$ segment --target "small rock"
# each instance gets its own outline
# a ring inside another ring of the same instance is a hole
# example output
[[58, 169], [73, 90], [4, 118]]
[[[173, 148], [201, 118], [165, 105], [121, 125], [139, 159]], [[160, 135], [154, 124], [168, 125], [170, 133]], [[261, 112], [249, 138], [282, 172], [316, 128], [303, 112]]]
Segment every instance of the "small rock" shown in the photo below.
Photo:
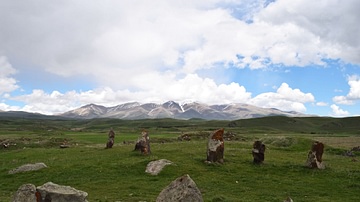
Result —
[[21, 172], [25, 172], [38, 170], [48, 167], [43, 163], [37, 163], [33, 164], [26, 164], [19, 167], [11, 170], [7, 173], [12, 174], [13, 174]]
[[150, 173], [152, 175], [158, 175], [159, 172], [167, 165], [173, 164], [172, 163], [172, 162], [168, 160], [164, 159], [159, 159], [161, 160], [153, 161], [149, 162], [147, 166], [145, 171], [146, 173]]

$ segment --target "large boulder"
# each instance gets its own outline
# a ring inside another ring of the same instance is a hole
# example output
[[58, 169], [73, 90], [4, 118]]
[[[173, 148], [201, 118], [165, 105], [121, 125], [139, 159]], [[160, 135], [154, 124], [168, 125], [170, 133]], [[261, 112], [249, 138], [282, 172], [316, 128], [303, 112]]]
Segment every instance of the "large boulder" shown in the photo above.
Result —
[[69, 186], [65, 186], [56, 184], [51, 182], [48, 182], [43, 185], [37, 187], [37, 190], [41, 199], [40, 201], [62, 202], [68, 202], [66, 201], [77, 202], [87, 202], [87, 199], [88, 193], [76, 189]]
[[324, 151], [324, 147], [323, 143], [316, 141], [315, 141], [312, 146], [311, 150], [309, 151], [307, 160], [306, 162], [306, 166], [310, 168], [326, 169], [325, 168], [325, 166], [322, 160], [322, 156]]
[[253, 144], [252, 154], [253, 156], [253, 163], [255, 164], [259, 164], [263, 163], [265, 156], [265, 148], [266, 148], [264, 144], [260, 141], [255, 141]]
[[146, 173], [150, 173], [152, 175], [158, 175], [163, 168], [167, 165], [173, 164], [172, 163], [172, 162], [168, 160], [164, 159], [159, 159], [161, 160], [152, 161], [148, 163], [145, 171]]
[[21, 172], [25, 172], [38, 170], [48, 167], [43, 163], [35, 163], [33, 164], [26, 164], [11, 170], [7, 173], [12, 174], [13, 174]]
[[13, 200], [13, 202], [33, 202], [37, 201], [36, 194], [36, 189], [35, 185], [31, 184], [23, 184], [25, 185], [20, 186], [14, 195]]
[[200, 191], [197, 187], [195, 183], [190, 177], [190, 176], [186, 174], [186, 175], [183, 176], [178, 178], [172, 182], [165, 188], [164, 188], [158, 196], [155, 202], [201, 202], [203, 201], [202, 196]]
[[224, 140], [223, 138], [224, 130], [223, 128], [215, 131], [211, 134], [210, 135], [208, 139], [207, 150], [207, 161], [210, 162], [216, 162], [223, 163], [224, 161]]

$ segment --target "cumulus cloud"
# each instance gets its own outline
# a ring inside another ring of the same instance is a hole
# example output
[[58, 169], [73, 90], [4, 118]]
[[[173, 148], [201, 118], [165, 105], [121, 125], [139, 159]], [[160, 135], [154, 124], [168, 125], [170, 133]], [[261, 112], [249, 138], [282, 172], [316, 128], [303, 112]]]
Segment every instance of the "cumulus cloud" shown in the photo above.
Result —
[[15, 90], [20, 87], [17, 84], [17, 82], [12, 76], [17, 72], [7, 60], [8, 59], [4, 56], [0, 56], [0, 95], [4, 94], [5, 93], [11, 92]]
[[171, 81], [170, 78], [168, 83], [160, 82], [156, 84], [157, 80], [155, 78], [154, 83], [144, 83], [144, 85], [154, 85], [160, 88], [153, 88], [130, 92], [129, 90], [114, 90], [108, 87], [81, 92], [71, 91], [64, 93], [56, 91], [49, 93], [39, 89], [33, 90], [31, 94], [23, 95], [11, 98], [14, 100], [23, 102], [28, 104], [22, 108], [22, 110], [47, 114], [54, 114], [64, 112], [78, 107], [90, 103], [100, 104], [106, 106], [114, 106], [120, 104], [119, 101], [126, 102], [137, 101], [143, 103], [151, 102], [160, 103], [171, 100], [178, 101], [185, 101], [190, 99], [193, 101], [197, 101], [210, 104], [215, 104], [232, 103], [235, 101], [239, 103], [246, 103], [251, 97], [251, 93], [247, 92], [245, 88], [236, 83], [224, 84], [217, 85], [212, 79], [203, 79], [195, 74], [191, 74], [177, 81]]
[[[83, 92], [76, 90], [62, 93], [58, 88], [49, 93], [39, 89], [29, 94], [10, 98], [27, 103], [24, 109], [37, 112], [60, 112], [92, 102], [98, 104], [111, 105], [126, 101], [159, 102], [170, 100], [180, 101], [190, 99], [207, 103], [228, 103], [235, 102], [250, 103], [264, 107], [274, 107], [285, 110], [306, 111], [305, 103], [314, 102], [314, 96], [310, 93], [304, 93], [299, 89], [292, 89], [285, 82], [274, 92], [259, 94], [253, 98], [241, 83], [220, 83], [215, 76], [207, 78], [198, 76], [198, 71], [215, 67], [226, 68], [230, 67], [255, 69], [278, 65], [292, 66], [325, 65], [324, 59], [338, 59], [349, 63], [360, 64], [360, 40], [358, 36], [360, 16], [357, 9], [360, 5], [358, 0], [336, 1], [325, 1], [295, 0], [291, 1], [279, 0], [269, 4], [266, 0], [250, 1], [205, 0], [197, 1], [178, 0], [172, 1], [161, 0], [151, 1], [122, 1], [108, 0], [92, 2], [81, 0], [75, 2], [67, 0], [57, 2], [49, 1], [30, 1], [25, 2], [3, 1], [0, 7], [0, 24], [0, 53], [6, 55], [10, 61], [14, 58], [35, 68], [65, 77], [86, 77], [97, 86], [102, 86], [91, 90]], [[0, 95], [20, 88], [13, 76], [16, 72], [7, 61], [7, 57], [0, 57], [1, 72], [0, 77]], [[359, 98], [359, 78], [349, 79], [350, 91], [346, 96], [334, 97], [334, 103], [349, 103]], [[27, 68], [21, 66], [16, 69]]]
[[[359, 63], [359, 40], [356, 34], [359, 33], [359, 26], [355, 26], [360, 19], [356, 7], [360, 2], [349, 0], [337, 5], [335, 1], [305, 1], [295, 0], [290, 3], [282, 0], [267, 5], [266, 1], [181, 1], [137, 1], [116, 1], [109, 0], [98, 2], [79, 1], [75, 3], [71, 1], [52, 2], [46, 1], [30, 1], [19, 3], [12, 1], [2, 2], [0, 17], [7, 20], [1, 22], [2, 31], [0, 37], [1, 49], [9, 55], [14, 55], [34, 64], [35, 68], [47, 69], [47, 71], [64, 76], [80, 75], [94, 75], [99, 84], [118, 90], [120, 86], [130, 87], [135, 84], [123, 78], [128, 78], [154, 71], [172, 70], [178, 72], [195, 73], [198, 69], [211, 68], [220, 64], [225, 67], [231, 66], [255, 68], [265, 68], [270, 64], [278, 64], [304, 66], [311, 64], [323, 64], [322, 58], [340, 58], [349, 62]], [[241, 8], [248, 8], [246, 14]]]
[[358, 75], [350, 75], [352, 76], [348, 76], [348, 83], [350, 87], [349, 93], [345, 96], [337, 96], [333, 97], [333, 101], [337, 104], [349, 105], [353, 105], [358, 100], [360, 100], [360, 76]]
[[[288, 33], [284, 33], [284, 37], [289, 37], [288, 42], [299, 47], [298, 52], [307, 62], [316, 63], [321, 62], [315, 58], [321, 59], [321, 57], [328, 58], [340, 58], [345, 61], [356, 64], [360, 64], [360, 38], [356, 35], [360, 32], [360, 27], [356, 25], [360, 21], [360, 16], [357, 10], [360, 6], [360, 2], [356, 0], [350, 0], [345, 2], [341, 2], [333, 0], [320, 0], [315, 2], [310, 0], [295, 0], [290, 3], [285, 0], [279, 0], [271, 4], [265, 9], [264, 9], [256, 16], [256, 20], [263, 21], [270, 23], [276, 26], [282, 26], [291, 25], [299, 29], [299, 35], [288, 35]], [[311, 41], [314, 42], [313, 46], [310, 45]], [[297, 39], [293, 36], [300, 36]], [[301, 37], [302, 33], [306, 35]]]
[[341, 109], [340, 107], [334, 104], [333, 104], [330, 106], [332, 110], [332, 115], [341, 117], [346, 116], [350, 115], [349, 114], [349, 112]]
[[314, 102], [314, 97], [309, 93], [304, 93], [297, 89], [290, 88], [285, 82], [274, 92], [263, 93], [252, 98], [251, 93], [247, 92], [245, 88], [236, 83], [224, 84], [217, 85], [212, 79], [203, 79], [195, 74], [190, 74], [178, 81], [170, 81], [166, 84], [160, 83], [157, 85], [165, 85], [162, 88], [132, 92], [128, 90], [114, 90], [108, 87], [81, 92], [71, 91], [65, 93], [61, 93], [57, 91], [47, 93], [42, 90], [35, 90], [30, 94], [18, 96], [11, 99], [27, 103], [21, 110], [49, 114], [55, 114], [64, 112], [91, 103], [107, 106], [115, 106], [119, 104], [119, 99], [123, 102], [128, 102], [137, 101], [143, 103], [151, 102], [160, 103], [172, 100], [180, 102], [183, 101], [196, 101], [211, 104], [238, 103], [246, 103], [255, 105], [260, 107], [275, 108], [286, 111], [291, 111], [306, 112], [305, 103]]
[[284, 83], [282, 83], [282, 85], [278, 88], [276, 93], [272, 92], [267, 93], [263, 93], [251, 99], [250, 103], [260, 107], [275, 108], [280, 109], [286, 111], [292, 111], [305, 112], [306, 108], [304, 104], [308, 102], [313, 102], [315, 101], [314, 96], [310, 93], [304, 93], [302, 92], [298, 89], [294, 89], [290, 88], [288, 84]]

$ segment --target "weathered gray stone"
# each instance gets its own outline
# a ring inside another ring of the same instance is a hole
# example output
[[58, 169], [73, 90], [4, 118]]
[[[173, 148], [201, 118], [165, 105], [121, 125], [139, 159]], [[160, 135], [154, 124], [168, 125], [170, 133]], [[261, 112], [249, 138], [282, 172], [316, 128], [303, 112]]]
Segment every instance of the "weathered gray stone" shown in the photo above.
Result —
[[48, 167], [43, 163], [36, 163], [32, 164], [26, 164], [19, 167], [11, 170], [7, 173], [12, 174], [13, 174], [21, 172], [25, 172], [38, 170]]
[[55, 184], [51, 182], [48, 182], [43, 185], [37, 187], [37, 190], [40, 194], [41, 200], [45, 201], [58, 202], [65, 202], [69, 201], [74, 202], [87, 202], [87, 199], [88, 193], [83, 191], [78, 190], [69, 186], [66, 186]]
[[202, 196], [200, 191], [197, 187], [195, 183], [190, 177], [190, 176], [186, 174], [186, 175], [183, 176], [178, 178], [172, 182], [164, 189], [161, 192], [158, 196], [155, 202], [201, 202], [203, 201]]
[[35, 185], [31, 184], [25, 184], [21, 186], [20, 186], [14, 195], [13, 200], [13, 202], [35, 202], [37, 201], [36, 194], [36, 189]]
[[172, 162], [168, 160], [164, 159], [159, 159], [161, 160], [152, 161], [148, 163], [145, 171], [146, 173], [150, 173], [152, 175], [158, 175], [158, 173], [160, 173], [165, 166], [168, 165], [172, 164]]

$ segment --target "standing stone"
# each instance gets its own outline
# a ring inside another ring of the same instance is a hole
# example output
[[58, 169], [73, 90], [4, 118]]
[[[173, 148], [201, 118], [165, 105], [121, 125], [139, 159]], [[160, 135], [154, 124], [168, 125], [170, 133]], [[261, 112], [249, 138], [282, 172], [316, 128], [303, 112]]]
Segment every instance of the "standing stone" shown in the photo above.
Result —
[[48, 167], [43, 163], [35, 163], [33, 164], [26, 164], [11, 170], [7, 173], [12, 174], [13, 174], [21, 172], [25, 172], [38, 170]]
[[324, 163], [322, 161], [322, 156], [324, 151], [324, 147], [323, 143], [316, 141], [315, 141], [312, 146], [311, 150], [309, 151], [308, 156], [306, 163], [306, 166], [310, 167], [308, 168], [313, 168], [324, 169], [325, 167]]
[[186, 174], [186, 175], [183, 176], [178, 178], [172, 182], [165, 188], [164, 188], [158, 196], [155, 202], [203, 202], [202, 196], [200, 191], [197, 187], [195, 183], [190, 177], [190, 176]]
[[149, 135], [147, 131], [142, 131], [141, 136], [137, 141], [135, 147], [134, 151], [135, 150], [140, 150], [142, 154], [146, 155], [151, 153], [150, 146], [150, 144]]
[[37, 201], [36, 194], [36, 189], [35, 185], [31, 184], [22, 184], [24, 185], [20, 186], [14, 195], [13, 200], [13, 202], [35, 202]]
[[108, 141], [106, 145], [106, 148], [112, 148], [112, 147], [114, 143], [115, 133], [112, 128], [111, 128], [108, 134]]
[[207, 147], [207, 161], [210, 162], [216, 162], [223, 163], [224, 161], [224, 142], [223, 138], [224, 130], [223, 128], [213, 132], [209, 137]]
[[263, 163], [264, 159], [265, 152], [266, 146], [260, 141], [255, 141], [253, 144], [252, 154], [253, 156], [253, 163], [255, 164], [259, 164]]
[[171, 161], [164, 159], [159, 159], [161, 160], [152, 161], [148, 163], [145, 171], [146, 173], [150, 173], [152, 175], [156, 175], [167, 165], [171, 165], [172, 163]]
[[73, 202], [87, 202], [87, 199], [88, 193], [76, 189], [69, 186], [64, 186], [52, 183], [53, 182], [48, 182], [41, 186], [36, 187], [39, 194], [40, 200], [41, 201], [62, 202], [70, 201]]

